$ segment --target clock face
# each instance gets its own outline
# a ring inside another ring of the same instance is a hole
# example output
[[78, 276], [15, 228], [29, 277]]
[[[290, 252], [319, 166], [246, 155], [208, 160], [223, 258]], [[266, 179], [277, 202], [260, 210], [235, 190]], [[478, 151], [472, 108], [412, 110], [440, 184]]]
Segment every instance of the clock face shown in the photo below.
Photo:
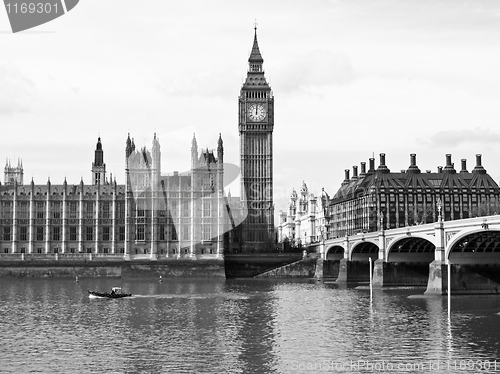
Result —
[[247, 114], [248, 118], [252, 121], [262, 121], [266, 116], [266, 111], [264, 107], [264, 106], [257, 104], [253, 104], [247, 107]]

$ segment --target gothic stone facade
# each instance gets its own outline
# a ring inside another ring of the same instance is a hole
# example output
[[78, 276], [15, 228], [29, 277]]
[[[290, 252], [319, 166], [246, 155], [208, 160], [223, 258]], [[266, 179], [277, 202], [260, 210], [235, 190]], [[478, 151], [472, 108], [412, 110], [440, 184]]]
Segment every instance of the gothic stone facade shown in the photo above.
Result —
[[222, 256], [224, 242], [228, 245], [235, 241], [230, 239], [231, 221], [228, 216], [234, 206], [233, 218], [238, 219], [238, 206], [233, 200], [223, 195], [223, 144], [220, 136], [216, 152], [207, 150], [199, 151], [194, 137], [191, 153], [192, 168], [189, 173], [161, 176], [161, 154], [159, 140], [154, 136], [151, 151], [144, 148], [137, 150], [129, 135], [126, 144], [126, 185], [120, 185], [106, 179], [101, 140], [97, 144], [92, 172], [94, 185], [85, 185], [83, 181], [73, 186], [65, 182], [61, 185], [54, 185], [49, 181], [43, 185], [35, 185], [33, 181], [27, 186], [20, 183], [9, 174], [4, 185], [0, 186], [1, 221], [0, 238], [0, 252], [5, 253], [55, 254], [92, 254], [96, 256], [118, 255], [127, 258], [214, 258]]

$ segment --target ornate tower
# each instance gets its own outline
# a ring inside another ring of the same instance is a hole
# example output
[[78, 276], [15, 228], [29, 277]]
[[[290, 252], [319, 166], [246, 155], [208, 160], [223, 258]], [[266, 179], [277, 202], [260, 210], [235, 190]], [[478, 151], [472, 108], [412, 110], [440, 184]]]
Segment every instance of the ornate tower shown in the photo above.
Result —
[[4, 183], [7, 185], [13, 185], [16, 183], [20, 185], [24, 184], [23, 183], [23, 173], [24, 175], [22, 160], [18, 159], [18, 161], [17, 166], [11, 166], [10, 160], [7, 160], [6, 163], [4, 170]]
[[240, 147], [241, 185], [241, 199], [248, 209], [248, 215], [242, 226], [242, 248], [244, 252], [255, 250], [266, 251], [272, 249], [274, 226], [273, 184], [273, 148], [272, 136], [274, 124], [274, 100], [272, 91], [265, 78], [263, 67], [263, 59], [259, 49], [255, 27], [254, 41], [251, 53], [248, 60], [249, 64], [246, 80], [241, 89], [239, 99], [239, 125]]
[[92, 164], [92, 185], [102, 185], [106, 183], [106, 175], [105, 164], [103, 161], [103, 153], [101, 141], [99, 136], [96, 147], [95, 154], [95, 158]]

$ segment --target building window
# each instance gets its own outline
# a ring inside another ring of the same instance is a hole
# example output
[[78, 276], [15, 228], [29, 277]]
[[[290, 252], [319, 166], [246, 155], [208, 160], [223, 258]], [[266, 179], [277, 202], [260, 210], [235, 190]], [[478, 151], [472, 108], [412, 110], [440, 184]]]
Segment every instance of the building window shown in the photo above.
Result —
[[45, 203], [41, 201], [37, 201], [36, 204], [36, 218], [39, 219], [44, 219], [45, 217]]
[[93, 219], [94, 217], [94, 203], [92, 202], [86, 202], [86, 206], [85, 217], [87, 219]]
[[211, 217], [211, 201], [209, 200], [202, 200], [203, 217]]
[[60, 239], [60, 227], [56, 226], [58, 227], [52, 227], [52, 240], [57, 241], [61, 240]]
[[178, 215], [178, 202], [176, 201], [172, 201], [168, 203], [171, 216], [173, 217], [177, 217]]
[[124, 241], [125, 239], [125, 228], [124, 226], [120, 226], [119, 228], [118, 239], [120, 241]]
[[93, 240], [94, 238], [94, 228], [92, 226], [88, 226], [87, 228], [86, 226], [86, 240], [89, 241]]
[[18, 218], [21, 219], [25, 219], [29, 218], [29, 204], [30, 203], [21, 201], [22, 202], [19, 202], [18, 214]]
[[159, 228], [159, 240], [165, 240], [165, 227], [164, 225], [160, 225]]
[[109, 241], [110, 239], [110, 227], [108, 226], [104, 226], [103, 229], [103, 241]]
[[103, 253], [108, 254], [109, 252], [109, 248], [104, 248], [103, 251]]
[[110, 217], [110, 203], [108, 202], [102, 202], [102, 218], [105, 219], [109, 219]]
[[184, 202], [182, 205], [182, 217], [190, 217], [191, 215], [191, 203], [189, 202]]
[[44, 227], [42, 226], [37, 226], [36, 229], [36, 240], [39, 241], [43, 241], [44, 239]]
[[122, 219], [125, 218], [125, 204], [122, 202], [117, 202], [115, 206], [116, 212], [116, 218]]
[[52, 218], [56, 219], [60, 219], [61, 217], [61, 203], [59, 202], [53, 202], [51, 203], [52, 207]]
[[22, 226], [18, 229], [20, 229], [20, 241], [27, 241], [28, 239], [28, 227], [24, 226]]
[[183, 239], [181, 240], [190, 240], [190, 230], [188, 226], [184, 226], [182, 230], [182, 235]]
[[145, 217], [144, 201], [139, 201], [137, 205], [137, 217]]
[[42, 248], [37, 248], [37, 253], [40, 254], [42, 253]]
[[11, 239], [11, 227], [4, 227], [3, 230], [3, 240], [6, 241], [10, 241]]
[[211, 224], [203, 224], [202, 227], [202, 240], [206, 241], [211, 240], [212, 236], [211, 229]]
[[78, 217], [77, 202], [70, 202], [69, 205], [69, 218], [72, 219], [77, 219]]
[[136, 226], [136, 240], [140, 241], [144, 241], [145, 239], [145, 226], [141, 224]]
[[76, 241], [77, 239], [77, 227], [73, 226], [70, 226], [69, 229], [69, 234], [70, 232], [69, 239], [71, 241]]

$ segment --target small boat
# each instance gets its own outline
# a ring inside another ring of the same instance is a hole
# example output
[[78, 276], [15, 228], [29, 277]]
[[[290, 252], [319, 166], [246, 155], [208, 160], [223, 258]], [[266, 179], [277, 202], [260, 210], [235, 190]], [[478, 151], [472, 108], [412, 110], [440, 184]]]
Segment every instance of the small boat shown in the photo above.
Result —
[[131, 294], [123, 293], [121, 288], [119, 287], [113, 287], [111, 291], [112, 292], [104, 292], [92, 291], [88, 290], [89, 296], [89, 298], [120, 298], [129, 297], [133, 295]]

